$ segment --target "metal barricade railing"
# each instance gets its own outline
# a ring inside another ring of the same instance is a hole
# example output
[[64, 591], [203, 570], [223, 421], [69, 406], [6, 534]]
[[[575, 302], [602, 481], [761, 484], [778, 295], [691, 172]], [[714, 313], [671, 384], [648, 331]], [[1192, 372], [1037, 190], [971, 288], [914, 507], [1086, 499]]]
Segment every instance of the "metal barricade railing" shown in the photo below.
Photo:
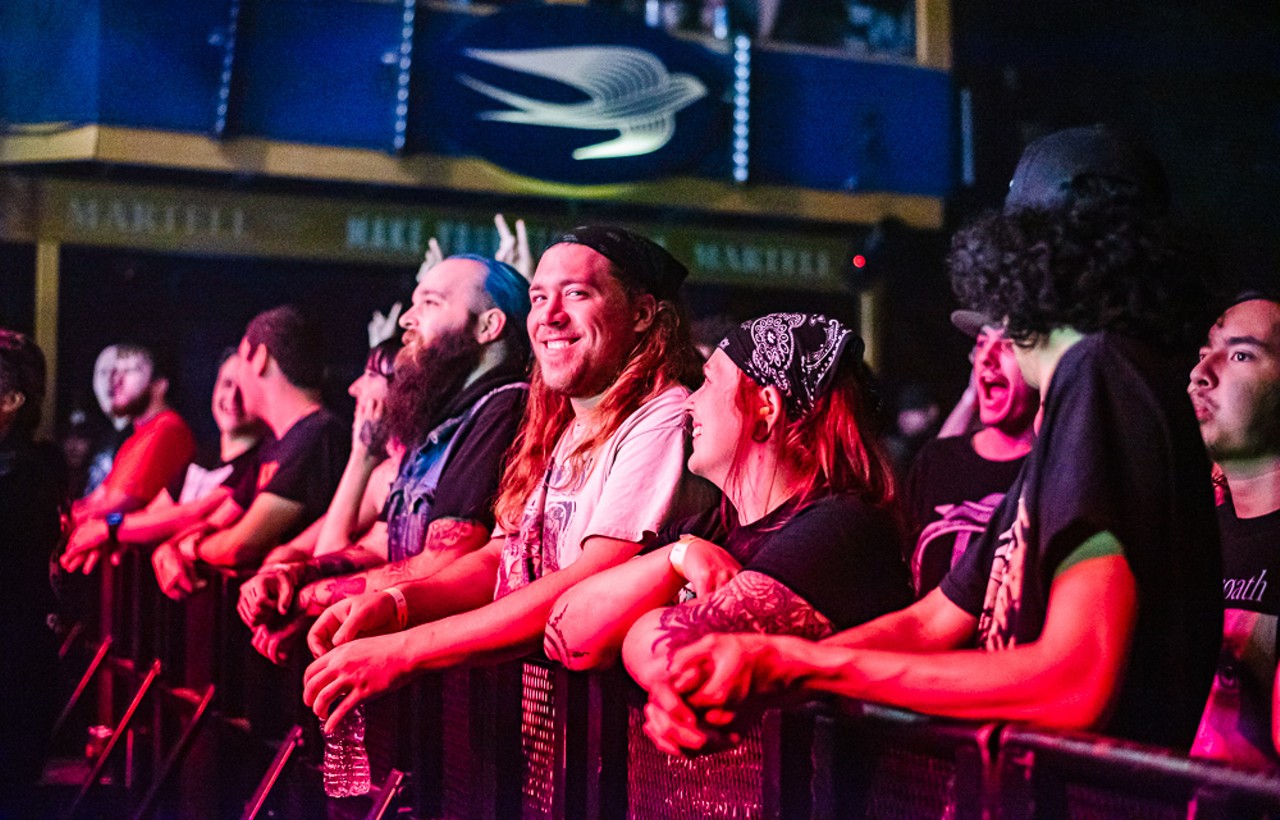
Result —
[[[435, 801], [440, 816], [482, 819], [519, 817], [521, 803], [521, 677], [523, 666], [520, 662], [487, 667], [451, 670], [440, 675], [441, 708], [436, 718], [434, 751], [440, 789]], [[423, 778], [433, 779], [432, 773], [424, 773]]]
[[993, 802], [992, 773], [999, 725], [947, 721], [871, 704], [847, 704], [839, 713], [828, 710], [816, 716], [812, 752], [814, 771], [814, 817], [926, 818], [984, 818]]
[[1002, 730], [997, 770], [1001, 817], [1016, 820], [1024, 818], [1097, 818], [1108, 817], [1157, 818], [1255, 818], [1280, 816], [1280, 771], [1249, 771], [1215, 762], [1190, 758], [1165, 749], [1090, 734], [1053, 732], [1009, 725]]
[[608, 686], [622, 689], [621, 697], [610, 698], [616, 709], [600, 712], [605, 749], [610, 748], [609, 736], [619, 733], [625, 738], [620, 768], [602, 777], [602, 794], [612, 799], [620, 779], [625, 816], [645, 820], [666, 818], [784, 818], [810, 816], [811, 770], [810, 758], [811, 722], [807, 714], [768, 712], [734, 749], [689, 759], [675, 758], [657, 749], [643, 732], [645, 692], [621, 673], [600, 680]]
[[[573, 673], [542, 658], [428, 675], [408, 689], [366, 705], [367, 742], [374, 781], [387, 785], [372, 802], [380, 813], [397, 805], [422, 818], [681, 818], [1093, 818], [1280, 817], [1280, 772], [1254, 772], [1099, 736], [1036, 730], [1024, 726], [939, 720], [866, 703], [769, 713], [736, 749], [687, 761], [662, 754], [643, 733], [644, 693], [620, 670], [597, 674]], [[76, 702], [102, 707], [97, 722], [117, 728], [107, 752], [137, 745], [119, 734], [134, 730], [150, 738], [154, 753], [141, 764], [145, 794], [132, 802], [139, 815], [175, 804], [161, 789], [175, 769], [185, 769], [180, 788], [217, 790], [234, 796], [181, 800], [181, 806], [215, 806], [214, 814], [266, 804], [264, 793], [251, 800], [281, 737], [292, 724], [302, 727], [288, 736], [294, 765], [310, 766], [308, 777], [275, 797], [282, 817], [310, 817], [319, 785], [314, 766], [321, 745], [317, 723], [299, 700], [306, 652], [297, 652], [291, 668], [275, 668], [252, 649], [249, 632], [234, 613], [239, 580], [219, 574], [210, 589], [178, 605], [160, 595], [145, 558], [127, 555], [119, 566], [104, 570], [97, 628], [101, 651], [87, 653], [95, 679], [119, 679], [118, 685], [80, 686]], [[179, 765], [210, 708], [216, 709], [219, 733], [234, 736], [186, 767]]]

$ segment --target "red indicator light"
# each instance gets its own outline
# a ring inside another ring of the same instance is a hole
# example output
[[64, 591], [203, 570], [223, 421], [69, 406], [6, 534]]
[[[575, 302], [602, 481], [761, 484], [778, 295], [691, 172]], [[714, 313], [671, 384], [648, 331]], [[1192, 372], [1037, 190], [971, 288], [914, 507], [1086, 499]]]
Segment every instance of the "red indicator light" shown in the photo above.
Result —
[[860, 254], [853, 256], [852, 261], [853, 266], [860, 269], [865, 267], [867, 263], [865, 256]]

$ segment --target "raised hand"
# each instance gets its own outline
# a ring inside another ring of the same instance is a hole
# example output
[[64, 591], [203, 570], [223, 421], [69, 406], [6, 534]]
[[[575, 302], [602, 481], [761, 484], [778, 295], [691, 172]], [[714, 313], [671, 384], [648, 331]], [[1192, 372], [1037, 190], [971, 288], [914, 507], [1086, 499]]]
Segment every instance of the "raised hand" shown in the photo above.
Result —
[[396, 301], [384, 316], [379, 310], [375, 310], [367, 327], [369, 347], [373, 348], [382, 342], [395, 336], [399, 331], [398, 321], [403, 308], [402, 302]]
[[378, 398], [367, 398], [357, 401], [354, 418], [352, 448], [358, 453], [363, 452], [371, 459], [378, 461], [386, 458], [388, 454], [386, 448], [388, 434], [383, 419], [385, 406], [383, 400]]
[[494, 220], [499, 236], [499, 245], [495, 256], [497, 260], [511, 265], [527, 280], [531, 280], [534, 272], [535, 264], [528, 240], [526, 225], [523, 219], [517, 219], [515, 223], [515, 234], [510, 230], [504, 216], [500, 213], [495, 215]]
[[444, 254], [435, 236], [429, 238], [428, 245], [428, 249], [424, 256], [424, 260], [420, 266], [416, 277], [416, 281], [421, 282], [424, 275], [429, 270], [444, 259]]

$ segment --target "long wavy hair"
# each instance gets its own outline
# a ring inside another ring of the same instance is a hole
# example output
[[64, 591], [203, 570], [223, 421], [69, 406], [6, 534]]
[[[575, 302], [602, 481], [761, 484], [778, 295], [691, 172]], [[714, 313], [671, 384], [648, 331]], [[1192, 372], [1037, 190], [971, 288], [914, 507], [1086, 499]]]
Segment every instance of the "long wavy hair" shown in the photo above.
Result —
[[[799, 418], [786, 418], [782, 427], [782, 454], [801, 478], [797, 498], [796, 512], [817, 498], [841, 494], [854, 494], [875, 507], [890, 507], [895, 499], [895, 484], [892, 471], [877, 437], [879, 395], [873, 374], [862, 359], [847, 356], [838, 364], [829, 392], [816, 401], [812, 409]], [[760, 389], [759, 385], [740, 370], [735, 402], [741, 418], [748, 421], [754, 417], [758, 401], [754, 394]], [[746, 442], [752, 434], [751, 425], [744, 423], [727, 484], [741, 477]]]
[[[583, 467], [587, 456], [609, 438], [628, 417], [645, 403], [675, 384], [695, 386], [701, 381], [700, 360], [690, 340], [687, 321], [673, 302], [662, 300], [658, 303], [653, 323], [641, 336], [626, 363], [593, 412], [594, 425], [567, 457], [566, 481], [571, 481]], [[555, 445], [574, 417], [569, 397], [547, 388], [536, 360], [531, 373], [529, 397], [520, 430], [509, 452], [495, 507], [497, 522], [509, 531], [518, 525], [525, 503], [545, 477]], [[642, 293], [628, 287], [627, 298], [632, 304]]]

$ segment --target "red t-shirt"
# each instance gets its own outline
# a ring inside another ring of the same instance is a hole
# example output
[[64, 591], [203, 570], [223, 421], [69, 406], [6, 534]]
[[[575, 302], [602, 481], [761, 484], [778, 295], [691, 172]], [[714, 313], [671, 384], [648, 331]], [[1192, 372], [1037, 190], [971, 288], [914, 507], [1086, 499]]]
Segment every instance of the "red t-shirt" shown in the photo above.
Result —
[[134, 433], [121, 446], [114, 460], [111, 471], [103, 484], [109, 488], [121, 491], [131, 497], [148, 501], [183, 473], [196, 454], [196, 443], [190, 429], [178, 414], [171, 410], [165, 410], [135, 429]]

